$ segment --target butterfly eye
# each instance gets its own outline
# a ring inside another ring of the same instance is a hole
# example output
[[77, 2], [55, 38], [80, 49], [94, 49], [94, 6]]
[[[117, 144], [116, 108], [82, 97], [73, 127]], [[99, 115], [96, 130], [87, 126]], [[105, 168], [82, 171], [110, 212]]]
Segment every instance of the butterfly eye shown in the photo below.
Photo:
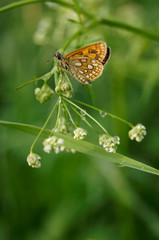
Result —
[[58, 51], [54, 54], [54, 58], [58, 59], [56, 60], [61, 60], [62, 56]]

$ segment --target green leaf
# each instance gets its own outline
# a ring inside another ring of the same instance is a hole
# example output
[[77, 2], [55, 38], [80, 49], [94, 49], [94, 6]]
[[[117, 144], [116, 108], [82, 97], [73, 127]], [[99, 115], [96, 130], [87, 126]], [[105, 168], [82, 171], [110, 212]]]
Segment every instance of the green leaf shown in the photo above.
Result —
[[79, 22], [73, 19], [68, 18], [67, 20], [72, 23], [81, 24]]
[[[101, 158], [111, 162], [112, 163], [116, 164], [121, 167], [128, 167], [136, 169], [141, 171], [146, 172], [157, 175], [159, 175], [159, 170], [156, 169], [143, 163], [139, 162], [135, 160], [120, 154], [116, 153], [109, 153], [107, 152], [102, 148], [86, 141], [80, 140], [81, 141], [76, 140], [69, 136], [57, 133], [54, 133], [55, 136], [59, 137], [64, 139], [65, 145], [67, 147], [72, 148], [79, 152], [84, 153], [97, 158]], [[10, 122], [4, 121], [0, 121], [0, 125], [10, 128], [15, 129], [35, 135], [37, 135], [41, 129], [41, 128], [36, 126], [25, 124]], [[49, 130], [45, 129], [42, 134], [41, 137], [46, 138], [44, 137], [48, 137], [51, 132], [51, 130]]]

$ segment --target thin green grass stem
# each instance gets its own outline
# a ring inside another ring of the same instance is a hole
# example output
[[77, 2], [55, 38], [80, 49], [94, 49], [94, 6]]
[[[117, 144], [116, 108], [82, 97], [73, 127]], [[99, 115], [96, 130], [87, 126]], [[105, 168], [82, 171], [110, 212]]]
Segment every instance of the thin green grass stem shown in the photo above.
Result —
[[109, 137], [110, 135], [106, 129], [94, 118], [84, 110], [74, 103], [67, 99], [68, 98], [63, 97], [64, 99], [72, 105], [79, 109], [81, 111], [85, 112], [85, 114], [97, 124]]
[[51, 136], [53, 134], [59, 123], [59, 121], [61, 114], [61, 98], [60, 96], [57, 102], [58, 106], [58, 110], [56, 122], [54, 127], [51, 132]]
[[39, 133], [33, 143], [31, 147], [30, 152], [33, 153], [33, 149], [35, 145], [35, 144], [42, 133], [47, 125], [53, 113], [57, 106], [57, 101], [53, 108], [47, 119], [45, 123], [41, 129]]
[[80, 116], [80, 119], [81, 117], [83, 121], [85, 121], [88, 126], [94, 131], [98, 134], [100, 135], [100, 132], [97, 131], [85, 118], [72, 106], [71, 107], [76, 114]]
[[80, 104], [88, 107], [99, 112], [100, 114], [100, 112], [104, 113], [109, 116], [122, 122], [126, 124], [132, 128], [134, 127], [134, 125], [123, 119], [108, 112], [107, 112], [95, 107], [88, 104], [87, 104], [75, 99], [73, 99], [71, 100]]
[[64, 101], [63, 102], [64, 106], [69, 116], [71, 121], [75, 128], [78, 128], [73, 119], [69, 110]]

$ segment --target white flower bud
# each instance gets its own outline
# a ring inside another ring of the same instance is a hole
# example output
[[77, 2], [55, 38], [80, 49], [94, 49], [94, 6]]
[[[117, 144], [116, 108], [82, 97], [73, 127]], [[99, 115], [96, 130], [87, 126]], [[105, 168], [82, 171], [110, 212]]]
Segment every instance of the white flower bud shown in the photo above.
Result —
[[45, 84], [41, 87], [43, 88], [36, 88], [35, 91], [36, 99], [42, 104], [46, 102], [53, 96], [54, 92], [47, 84]]
[[109, 137], [107, 136], [109, 135], [104, 134], [102, 135], [100, 135], [99, 138], [99, 144], [102, 145], [104, 144]]
[[139, 122], [136, 126], [131, 129], [128, 133], [129, 138], [132, 140], [134, 140], [134, 138], [137, 142], [141, 142], [145, 135], [147, 134], [145, 126], [144, 126], [140, 123]]
[[50, 151], [55, 151], [55, 153], [59, 153], [61, 150], [62, 145], [63, 147], [64, 141], [64, 140], [60, 138], [58, 138], [54, 136], [50, 137], [44, 140], [43, 143], [44, 147], [43, 150], [48, 153], [52, 152]]
[[107, 152], [111, 152], [115, 153], [117, 148], [117, 145], [121, 144], [120, 143], [120, 138], [117, 136], [112, 137], [105, 134], [104, 134], [100, 136], [99, 137], [99, 144], [103, 146], [103, 147]]
[[28, 165], [34, 168], [38, 168], [41, 167], [41, 162], [40, 161], [41, 157], [39, 155], [34, 153], [30, 153], [27, 158]]
[[74, 139], [80, 140], [84, 139], [87, 134], [87, 131], [85, 129], [81, 128], [78, 128], [74, 130]]

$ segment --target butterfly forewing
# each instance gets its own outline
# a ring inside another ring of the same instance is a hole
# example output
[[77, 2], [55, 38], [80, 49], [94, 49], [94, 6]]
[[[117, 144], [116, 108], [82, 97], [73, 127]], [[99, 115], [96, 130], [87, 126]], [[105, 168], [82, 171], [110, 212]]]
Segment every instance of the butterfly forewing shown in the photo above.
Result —
[[98, 60], [98, 61], [102, 62], [102, 61], [105, 57], [107, 49], [106, 43], [104, 42], [99, 42], [101, 43], [96, 43], [79, 49], [72, 52], [66, 55], [65, 55], [64, 59], [67, 59], [79, 57], [87, 57]]

